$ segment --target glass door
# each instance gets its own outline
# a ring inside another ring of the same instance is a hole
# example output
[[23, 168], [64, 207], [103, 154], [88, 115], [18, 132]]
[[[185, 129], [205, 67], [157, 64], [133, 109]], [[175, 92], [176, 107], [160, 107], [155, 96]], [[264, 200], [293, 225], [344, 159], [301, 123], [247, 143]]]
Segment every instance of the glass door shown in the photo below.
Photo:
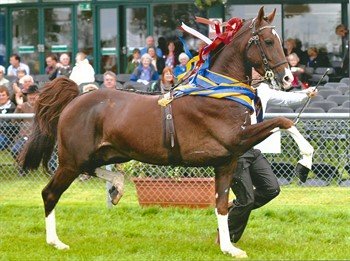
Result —
[[58, 7], [54, 8], [45, 8], [44, 11], [44, 22], [45, 20], [44, 33], [45, 57], [46, 57], [50, 54], [54, 54], [58, 57], [63, 53], [67, 53], [71, 57], [71, 61], [74, 65], [74, 56], [72, 60], [72, 8], [68, 7]]
[[22, 9], [20, 10], [13, 10], [11, 14], [12, 20], [12, 53], [17, 53], [21, 58], [21, 62], [27, 64], [30, 69], [30, 74], [38, 74], [40, 71], [39, 55], [38, 48], [40, 49], [39, 41], [39, 37], [38, 26], [39, 16], [38, 9]]
[[100, 57], [99, 65], [100, 73], [103, 73], [107, 71], [111, 71], [117, 74], [119, 71], [119, 63], [118, 59], [119, 53], [118, 49], [119, 44], [118, 27], [118, 18], [117, 16], [118, 12], [118, 8], [116, 7], [114, 8], [99, 8], [99, 15], [100, 19], [99, 28], [98, 47], [99, 49]]

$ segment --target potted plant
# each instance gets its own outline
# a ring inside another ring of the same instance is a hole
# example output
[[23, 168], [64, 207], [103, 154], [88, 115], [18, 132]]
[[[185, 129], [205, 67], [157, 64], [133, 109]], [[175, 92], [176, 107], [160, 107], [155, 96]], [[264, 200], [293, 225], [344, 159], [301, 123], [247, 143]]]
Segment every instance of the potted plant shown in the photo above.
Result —
[[140, 206], [158, 205], [163, 206], [176, 206], [196, 208], [203, 208], [213, 206], [215, 205], [215, 184], [214, 173], [211, 168], [189, 168], [181, 167], [159, 166], [145, 164], [133, 161], [127, 168], [132, 169], [132, 175], [137, 175], [131, 179], [135, 185]]
[[198, 8], [202, 10], [207, 9], [211, 7], [216, 4], [222, 4], [226, 3], [226, 0], [195, 0], [194, 3]]

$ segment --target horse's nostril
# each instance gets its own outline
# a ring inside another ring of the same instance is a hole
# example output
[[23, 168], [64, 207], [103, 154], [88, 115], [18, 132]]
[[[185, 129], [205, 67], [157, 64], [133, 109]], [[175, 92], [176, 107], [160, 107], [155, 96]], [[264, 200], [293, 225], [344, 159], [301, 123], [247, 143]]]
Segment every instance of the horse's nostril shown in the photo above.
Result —
[[289, 82], [289, 78], [290, 77], [286, 76], [284, 77], [284, 81]]

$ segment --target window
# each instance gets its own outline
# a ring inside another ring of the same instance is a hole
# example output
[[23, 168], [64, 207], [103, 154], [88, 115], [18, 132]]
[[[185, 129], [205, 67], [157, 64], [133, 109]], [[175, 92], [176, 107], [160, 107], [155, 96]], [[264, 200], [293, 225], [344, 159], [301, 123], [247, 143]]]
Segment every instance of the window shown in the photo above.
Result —
[[154, 37], [163, 37], [167, 40], [177, 40], [177, 35], [183, 36], [190, 49], [197, 50], [197, 44], [199, 40], [188, 34], [183, 34], [183, 32], [177, 30], [178, 26], [180, 26], [182, 22], [194, 29], [207, 36], [208, 32], [208, 26], [196, 23], [195, 20], [195, 16], [200, 16], [205, 17], [206, 15], [202, 13], [192, 4], [174, 4], [170, 5], [155, 5], [153, 10], [154, 18]]
[[341, 23], [341, 4], [303, 4], [299, 5], [283, 5], [284, 13], [284, 33], [285, 39], [290, 38], [297, 38], [301, 40], [304, 51], [309, 47], [317, 47], [318, 49], [322, 48], [329, 53], [333, 53], [338, 54], [341, 49], [341, 40], [335, 33], [335, 27]]
[[[237, 17], [245, 19], [248, 19], [256, 17], [261, 6], [262, 5], [230, 5], [226, 10], [225, 15], [225, 19], [226, 21], [233, 17]], [[273, 23], [276, 27], [276, 30], [278, 34], [282, 37], [282, 32], [281, 11], [281, 5], [264, 5], [264, 9], [266, 14], [268, 14], [272, 12], [275, 7], [276, 9], [276, 14]]]

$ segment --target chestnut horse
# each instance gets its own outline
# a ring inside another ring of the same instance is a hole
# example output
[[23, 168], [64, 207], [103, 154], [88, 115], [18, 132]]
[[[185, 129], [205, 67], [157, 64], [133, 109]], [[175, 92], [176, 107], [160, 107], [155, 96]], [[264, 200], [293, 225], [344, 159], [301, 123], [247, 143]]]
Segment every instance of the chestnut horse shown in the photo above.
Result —
[[[173, 148], [164, 145], [162, 109], [158, 104], [159, 95], [145, 95], [124, 91], [103, 89], [79, 96], [78, 88], [74, 82], [65, 78], [58, 78], [47, 85], [42, 91], [36, 109], [35, 124], [33, 133], [22, 154], [23, 167], [27, 169], [37, 169], [42, 161], [46, 167], [56, 141], [58, 145], [59, 167], [52, 178], [42, 192], [45, 210], [47, 242], [59, 249], [64, 249], [69, 247], [59, 240], [56, 231], [54, 209], [61, 195], [81, 173], [95, 174], [97, 168], [107, 164], [128, 162], [133, 159], [146, 163], [162, 165], [211, 166], [215, 169], [216, 195], [216, 209], [220, 238], [220, 247], [222, 251], [236, 257], [245, 257], [246, 253], [233, 245], [230, 241], [227, 221], [228, 215], [228, 198], [231, 181], [240, 155], [269, 136], [274, 128], [288, 129], [294, 125], [292, 121], [282, 117], [272, 119], [250, 126], [249, 109], [240, 103], [225, 99], [187, 95], [173, 100], [171, 104], [175, 133], [175, 143]], [[293, 78], [286, 60], [279, 37], [271, 24], [274, 18], [276, 9], [266, 16], [262, 7], [256, 18], [243, 21], [242, 26], [228, 44], [218, 46], [209, 68], [214, 73], [245, 82], [251, 75], [252, 66], [262, 75], [267, 71], [274, 74], [276, 82], [285, 86], [289, 86]]]

